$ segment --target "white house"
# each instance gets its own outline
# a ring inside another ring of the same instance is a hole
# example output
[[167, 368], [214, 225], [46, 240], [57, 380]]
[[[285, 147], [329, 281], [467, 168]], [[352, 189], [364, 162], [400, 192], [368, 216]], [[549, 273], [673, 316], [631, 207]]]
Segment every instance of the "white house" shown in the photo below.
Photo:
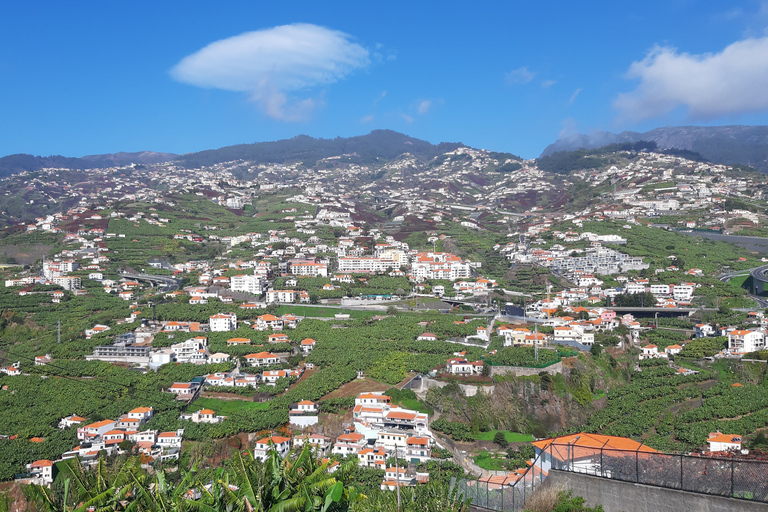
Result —
[[710, 433], [707, 442], [709, 452], [719, 452], [740, 451], [742, 446], [742, 441], [741, 436], [730, 434], [723, 434], [719, 432]]
[[318, 423], [318, 407], [316, 403], [308, 400], [303, 400], [295, 404], [291, 404], [289, 407], [289, 412], [290, 424], [300, 427], [304, 427], [316, 424]]
[[267, 352], [259, 352], [261, 353], [250, 354], [245, 356], [246, 361], [253, 367], [269, 366], [274, 364], [278, 364], [280, 360], [278, 356], [274, 354]]
[[54, 462], [45, 459], [41, 459], [27, 465], [28, 472], [32, 475], [35, 483], [42, 486], [50, 485], [53, 481], [53, 474]]
[[273, 435], [273, 436], [262, 439], [256, 442], [254, 450], [254, 457], [265, 462], [269, 455], [269, 452], [273, 450], [282, 458], [286, 457], [290, 451], [290, 439], [285, 437]]

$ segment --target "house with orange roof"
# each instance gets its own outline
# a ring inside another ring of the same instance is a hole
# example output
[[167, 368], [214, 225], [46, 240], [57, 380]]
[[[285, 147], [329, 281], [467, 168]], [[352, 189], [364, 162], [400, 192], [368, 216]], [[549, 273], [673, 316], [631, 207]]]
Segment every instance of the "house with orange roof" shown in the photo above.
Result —
[[436, 341], [438, 337], [434, 334], [427, 332], [420, 334], [416, 339], [416, 340], [421, 341]]
[[305, 356], [313, 350], [317, 343], [317, 341], [311, 338], [306, 338], [300, 342], [300, 347]]
[[408, 474], [407, 468], [390, 467], [385, 469], [385, 474], [384, 479], [381, 485], [381, 490], [394, 490], [398, 487], [409, 486], [415, 485], [415, 478]]
[[713, 452], [727, 452], [740, 451], [742, 447], [742, 439], [740, 435], [728, 434], [723, 434], [720, 432], [709, 433], [707, 441], [708, 451]]
[[761, 330], [740, 330], [739, 329], [728, 332], [728, 349], [734, 352], [745, 353], [752, 352], [763, 349], [765, 346], [765, 332]]
[[228, 340], [227, 341], [227, 346], [242, 346], [249, 345], [251, 344], [251, 340], [247, 338], [232, 338]]
[[283, 322], [282, 318], [269, 314], [258, 316], [253, 328], [257, 330], [266, 330], [270, 329], [275, 330], [282, 330], [284, 322]]
[[33, 483], [45, 486], [50, 485], [53, 481], [55, 476], [54, 471], [55, 466], [54, 462], [46, 459], [42, 459], [26, 465], [29, 474], [32, 475]]
[[82, 424], [86, 419], [82, 417], [73, 414], [64, 418], [59, 421], [58, 428], [63, 429]]
[[406, 449], [405, 456], [406, 460], [412, 463], [417, 463], [424, 462], [431, 459], [431, 447], [432, 439], [429, 437], [423, 436], [409, 436], [406, 440]]
[[195, 397], [201, 388], [201, 383], [195, 380], [191, 382], [175, 382], [166, 390], [175, 395], [178, 400], [190, 400]]
[[376, 448], [363, 448], [357, 452], [359, 466], [377, 469], [385, 469], [386, 466], [387, 454], [382, 447]]
[[219, 313], [209, 317], [209, 329], [213, 332], [228, 332], [237, 328], [237, 315], [234, 313]]
[[224, 421], [227, 417], [218, 415], [212, 409], [203, 409], [190, 413], [182, 414], [179, 419], [192, 421], [194, 423], [216, 424]]
[[174, 459], [178, 459], [182, 445], [184, 429], [179, 429], [175, 431], [158, 433], [156, 444], [160, 446], [163, 450], [162, 457], [163, 460]]
[[297, 403], [289, 405], [289, 420], [290, 424], [301, 428], [308, 426], [313, 425], [318, 423], [318, 415], [319, 409], [316, 403], [309, 400], [302, 400]]
[[602, 435], [583, 432], [532, 442], [537, 457], [541, 456], [540, 463], [536, 465], [546, 472], [552, 467], [561, 468], [567, 464], [571, 471], [581, 472], [594, 474], [596, 468], [600, 472], [601, 450], [603, 451], [603, 462], [610, 460], [613, 464], [615, 458], [631, 457], [633, 463], [637, 455], [658, 453], [658, 451], [637, 441], [624, 437]]
[[332, 454], [345, 456], [349, 455], [356, 454], [368, 444], [366, 437], [362, 434], [353, 432], [338, 436], [332, 448]]
[[667, 352], [659, 352], [657, 345], [649, 344], [642, 347], [640, 352], [639, 359], [642, 360], [663, 357], [667, 357]]
[[276, 355], [268, 352], [261, 352], [253, 354], [249, 354], [245, 356], [246, 361], [253, 367], [269, 366], [280, 362], [280, 358]]
[[254, 449], [254, 458], [261, 460], [263, 463], [268, 458], [271, 451], [276, 451], [281, 458], [285, 458], [290, 451], [290, 438], [276, 435], [272, 435], [272, 436], [261, 439], [256, 442]]
[[78, 428], [77, 433], [78, 439], [82, 441], [99, 437], [106, 432], [114, 429], [116, 425], [116, 421], [107, 419]]
[[680, 353], [683, 348], [681, 345], [675, 344], [673, 345], [667, 346], [664, 350], [667, 355], [675, 355]]
[[288, 335], [281, 333], [278, 333], [274, 334], [270, 334], [268, 335], [268, 339], [267, 341], [274, 344], [279, 343], [290, 343], [290, 339], [289, 339]]

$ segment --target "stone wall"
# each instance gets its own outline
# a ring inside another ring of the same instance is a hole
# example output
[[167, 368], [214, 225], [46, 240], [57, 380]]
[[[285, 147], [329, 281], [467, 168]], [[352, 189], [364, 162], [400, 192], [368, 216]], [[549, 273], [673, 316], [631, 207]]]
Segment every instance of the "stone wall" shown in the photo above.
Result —
[[537, 375], [541, 372], [544, 371], [552, 375], [559, 373], [562, 373], [563, 369], [562, 361], [560, 361], [544, 368], [519, 367], [511, 366], [497, 366], [491, 365], [491, 376], [503, 375], [512, 373], [517, 376], [526, 376]]

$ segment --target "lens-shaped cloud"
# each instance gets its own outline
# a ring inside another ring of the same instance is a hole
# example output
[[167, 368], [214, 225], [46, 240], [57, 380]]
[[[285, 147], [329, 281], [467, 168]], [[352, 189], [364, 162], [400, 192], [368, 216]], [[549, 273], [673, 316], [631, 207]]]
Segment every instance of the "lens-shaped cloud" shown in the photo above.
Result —
[[724, 117], [768, 110], [768, 38], [739, 40], [718, 53], [697, 55], [677, 52], [674, 48], [654, 47], [643, 60], [635, 62], [629, 68], [627, 78], [640, 80], [638, 87], [631, 92], [618, 95], [614, 102], [614, 106], [625, 120], [637, 121], [661, 116], [680, 106], [686, 107], [688, 116], [695, 120], [712, 120]]
[[170, 72], [172, 78], [180, 82], [200, 87], [249, 93], [269, 117], [286, 120], [299, 120], [319, 102], [311, 98], [298, 100], [289, 97], [287, 93], [330, 84], [342, 79], [355, 70], [366, 66], [370, 63], [369, 51], [354, 41], [348, 34], [312, 24], [292, 24], [247, 33], [214, 42], [181, 60]]

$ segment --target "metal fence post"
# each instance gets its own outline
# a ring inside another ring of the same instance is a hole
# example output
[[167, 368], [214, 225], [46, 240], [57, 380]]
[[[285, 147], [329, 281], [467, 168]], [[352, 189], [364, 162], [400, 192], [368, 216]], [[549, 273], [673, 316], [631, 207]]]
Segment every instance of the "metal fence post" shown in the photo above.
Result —
[[682, 490], [684, 489], [683, 484], [683, 456], [681, 453], [680, 458], [680, 489]]
[[600, 456], [600, 467], [601, 477], [605, 476], [604, 475], [603, 466], [603, 453], [604, 447], [605, 446], [601, 447]]
[[636, 451], [636, 482], [639, 482], [639, 453], [640, 452]]
[[489, 503], [489, 482], [486, 482], [486, 507], [489, 508], [490, 508]]
[[734, 493], [734, 464], [735, 460], [732, 456], [731, 459], [731, 483], [730, 496], [733, 497]]

